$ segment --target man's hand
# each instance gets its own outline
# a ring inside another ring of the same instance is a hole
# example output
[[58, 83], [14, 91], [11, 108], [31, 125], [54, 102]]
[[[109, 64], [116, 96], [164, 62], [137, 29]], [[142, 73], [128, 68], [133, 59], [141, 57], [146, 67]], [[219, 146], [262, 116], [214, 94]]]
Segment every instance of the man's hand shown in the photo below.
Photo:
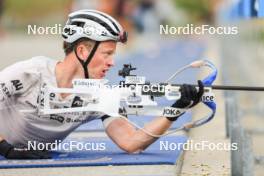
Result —
[[[197, 90], [195, 86], [190, 85], [186, 84], [184, 84], [180, 87], [181, 97], [180, 99], [175, 102], [172, 106], [172, 107], [179, 108], [190, 108], [194, 106], [199, 103], [204, 92], [204, 86], [202, 82], [202, 81], [199, 80], [198, 83], [199, 90]], [[171, 118], [167, 117], [170, 121], [176, 121], [179, 116]]]
[[13, 146], [6, 141], [4, 140], [3, 139], [0, 143], [0, 155], [1, 155], [8, 159], [50, 159], [51, 157], [48, 151], [33, 150], [29, 150], [22, 148], [14, 148], [14, 146]]

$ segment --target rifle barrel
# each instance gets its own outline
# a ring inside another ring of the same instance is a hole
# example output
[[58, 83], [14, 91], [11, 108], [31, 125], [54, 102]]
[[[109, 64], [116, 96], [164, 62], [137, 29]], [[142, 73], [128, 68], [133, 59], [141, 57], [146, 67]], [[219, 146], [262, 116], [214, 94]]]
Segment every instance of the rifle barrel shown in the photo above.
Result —
[[[213, 85], [209, 86], [204, 86], [206, 87], [210, 87], [215, 90], [225, 90], [240, 91], [264, 91], [264, 87], [256, 86], [242, 86], [226, 85]], [[171, 84], [174, 86], [181, 86], [181, 84]], [[192, 85], [197, 87], [199, 86], [197, 85]]]
[[248, 86], [239, 86], [223, 85], [212, 85], [211, 87], [212, 89], [221, 90], [230, 90], [245, 91], [264, 91], [264, 87], [260, 87]]

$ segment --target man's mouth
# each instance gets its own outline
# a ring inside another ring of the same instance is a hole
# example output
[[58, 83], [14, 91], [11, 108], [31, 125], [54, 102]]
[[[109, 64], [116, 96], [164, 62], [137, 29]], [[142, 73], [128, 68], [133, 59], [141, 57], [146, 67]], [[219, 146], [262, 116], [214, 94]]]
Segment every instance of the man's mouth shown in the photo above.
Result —
[[102, 72], [103, 76], [107, 75], [106, 74], [109, 70], [110, 69], [104, 69]]
[[109, 70], [107, 69], [105, 69], [104, 68], [103, 73], [105, 73]]

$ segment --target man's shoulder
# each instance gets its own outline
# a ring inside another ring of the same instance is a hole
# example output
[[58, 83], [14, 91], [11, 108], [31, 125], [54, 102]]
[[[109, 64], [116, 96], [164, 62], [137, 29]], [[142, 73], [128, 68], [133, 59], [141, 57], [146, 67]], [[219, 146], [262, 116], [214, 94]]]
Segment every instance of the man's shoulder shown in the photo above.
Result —
[[36, 70], [35, 71], [44, 75], [54, 75], [55, 73], [55, 68], [58, 61], [45, 56], [35, 56], [37, 57], [33, 57], [27, 61], [32, 63], [28, 64], [32, 66], [32, 70]]
[[10, 66], [2, 70], [1, 73], [6, 75], [7, 74], [26, 74], [28, 73], [33, 74], [37, 74], [48, 71], [48, 72], [52, 72], [52, 69], [53, 71], [55, 66], [57, 62], [57, 61], [47, 57], [43, 56], [38, 56], [25, 60], [17, 62]]
[[10, 67], [15, 67], [28, 68], [32, 67], [36, 68], [50, 64], [56, 62], [56, 61], [52, 59], [45, 56], [36, 56], [29, 59], [25, 60], [23, 60], [19, 61], [9, 66]]
[[58, 61], [45, 56], [35, 56], [30, 59], [23, 61], [22, 65], [24, 65], [26, 69], [27, 67], [29, 71], [30, 70], [34, 70], [38, 72], [43, 72], [41, 71], [45, 70], [53, 72], [55, 66]]
[[26, 62], [30, 62], [36, 66], [47, 66], [47, 65], [56, 63], [57, 61], [48, 57], [44, 56], [35, 56], [28, 60], [26, 60]]

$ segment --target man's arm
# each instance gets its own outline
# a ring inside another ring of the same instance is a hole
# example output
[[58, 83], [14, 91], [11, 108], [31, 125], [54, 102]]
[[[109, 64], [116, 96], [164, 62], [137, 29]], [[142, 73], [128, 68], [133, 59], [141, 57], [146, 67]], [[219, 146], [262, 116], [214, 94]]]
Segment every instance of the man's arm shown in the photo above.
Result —
[[[19, 62], [13, 65], [6, 68], [0, 72], [0, 107], [1, 111], [5, 110], [9, 107], [15, 108], [14, 105], [15, 105], [14, 98], [24, 94], [25, 92], [29, 91], [32, 86], [36, 84], [39, 79], [39, 75], [35, 72], [31, 72], [37, 65], [34, 66], [31, 62], [24, 61], [26, 62]], [[17, 148], [7, 141], [7, 140], [3, 134], [0, 134], [0, 141], [0, 155], [1, 155], [8, 159], [46, 159], [51, 157], [47, 151], [36, 151], [28, 150], [24, 148]], [[5, 120], [9, 116], [3, 116], [3, 113], [0, 113], [0, 123], [5, 124]], [[15, 128], [12, 133], [16, 132]], [[16, 117], [19, 118], [21, 117]]]
[[[109, 137], [122, 149], [130, 153], [139, 152], [147, 148], [151, 144], [159, 138], [154, 137], [143, 131], [146, 131], [155, 135], [160, 135], [166, 132], [174, 121], [178, 119], [178, 116], [172, 118], [166, 117], [158, 117], [144, 126], [144, 130], [140, 129], [141, 130], [136, 130], [134, 126], [133, 126], [126, 120], [122, 118], [117, 118], [111, 117], [103, 119], [106, 127], [106, 131]], [[199, 89], [198, 91], [194, 86], [183, 84], [180, 89], [181, 94], [181, 98], [174, 103], [171, 107], [179, 108], [183, 108], [192, 107], [199, 103], [204, 91], [204, 87], [201, 81], [198, 81]]]
[[[127, 120], [120, 118], [114, 120], [110, 123], [106, 129], [106, 131], [108, 135], [120, 148], [129, 153], [139, 152], [145, 149], [156, 140], [158, 139], [147, 134], [142, 130], [136, 130], [134, 126], [130, 124]], [[172, 122], [173, 121], [170, 121], [166, 118], [162, 117], [158, 117], [146, 125], [145, 124], [144, 130], [148, 131], [148, 132], [156, 135], [160, 135], [167, 131], [167, 129], [171, 126]]]

